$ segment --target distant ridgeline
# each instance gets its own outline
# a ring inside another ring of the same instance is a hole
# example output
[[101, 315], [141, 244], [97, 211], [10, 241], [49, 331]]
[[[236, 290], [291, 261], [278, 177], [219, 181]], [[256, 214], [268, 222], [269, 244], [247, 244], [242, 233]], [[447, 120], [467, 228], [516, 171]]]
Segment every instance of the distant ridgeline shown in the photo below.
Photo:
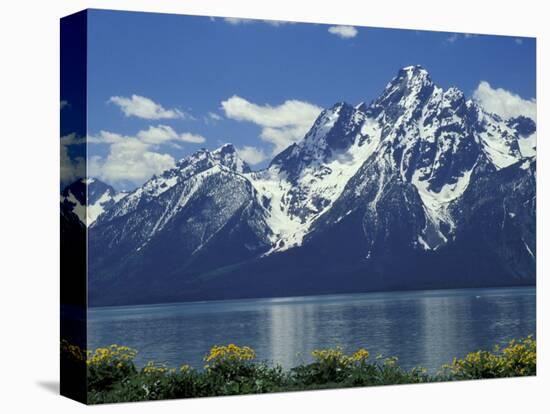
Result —
[[[229, 143], [214, 151], [200, 150], [128, 194], [119, 194], [96, 179], [75, 183], [72, 187], [88, 187], [88, 218], [78, 216], [88, 225], [89, 299], [92, 306], [195, 300], [412, 289], [526, 285], [535, 284], [536, 121], [523, 117], [504, 119], [485, 110], [454, 87], [444, 90], [433, 83], [427, 71], [417, 65], [401, 69], [375, 101], [354, 106], [341, 102], [322, 112], [304, 138], [277, 155], [266, 169], [254, 172], [240, 157]], [[69, 188], [62, 194], [66, 207], [78, 215], [86, 201], [78, 198], [77, 190]]]

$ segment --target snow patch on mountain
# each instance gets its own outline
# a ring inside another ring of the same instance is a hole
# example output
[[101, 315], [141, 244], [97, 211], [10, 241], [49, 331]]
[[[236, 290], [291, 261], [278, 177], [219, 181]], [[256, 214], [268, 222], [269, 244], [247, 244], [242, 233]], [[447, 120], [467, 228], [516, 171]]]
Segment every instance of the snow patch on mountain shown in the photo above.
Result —
[[81, 201], [77, 199], [73, 192], [69, 190], [67, 194], [61, 196], [61, 203], [68, 202], [72, 204], [72, 212], [77, 215], [77, 216], [84, 225], [87, 225], [86, 210], [86, 203], [82, 203]]
[[[357, 109], [345, 104], [340, 104], [322, 113], [304, 140], [294, 146], [287, 160], [298, 159], [301, 164], [297, 172], [290, 177], [285, 165], [274, 163], [267, 170], [247, 175], [257, 192], [259, 204], [266, 206], [266, 221], [272, 231], [271, 241], [274, 247], [266, 254], [284, 250], [301, 245], [313, 222], [330, 208], [333, 202], [339, 197], [350, 178], [355, 175], [363, 163], [373, 154], [380, 142], [381, 131], [378, 123]], [[345, 142], [330, 141], [335, 128], [339, 128], [344, 136], [351, 134], [349, 147]]]
[[99, 197], [95, 203], [88, 205], [87, 210], [87, 226], [92, 225], [99, 216], [106, 211], [108, 205], [116, 203], [125, 197], [128, 193], [119, 193], [114, 195], [109, 192], [105, 192], [102, 196]]
[[[426, 215], [431, 224], [437, 233], [440, 242], [444, 243], [448, 242], [448, 237], [442, 230], [442, 225], [448, 225], [448, 233], [453, 233], [455, 229], [455, 223], [453, 218], [449, 211], [450, 203], [460, 197], [468, 187], [473, 169], [466, 171], [454, 184], [446, 184], [437, 192], [429, 190], [429, 184], [427, 180], [422, 180], [420, 177], [424, 176], [425, 171], [419, 169], [413, 174], [412, 183], [416, 188], [421, 198]], [[426, 250], [436, 249], [440, 245], [437, 242], [431, 245], [424, 239], [425, 235], [429, 230], [428, 223], [424, 230], [423, 235], [419, 235], [419, 241]]]
[[89, 177], [80, 179], [65, 188], [61, 195], [61, 203], [67, 203], [72, 211], [80, 220], [87, 227], [91, 226], [97, 219], [103, 213], [119, 201], [126, 197], [127, 193], [123, 192], [118, 193], [110, 186], [94, 178]]
[[183, 183], [183, 186], [175, 203], [167, 205], [160, 217], [153, 226], [149, 237], [151, 237], [158, 231], [162, 230], [163, 227], [184, 208], [196, 192], [202, 185], [207, 178], [217, 174], [235, 174], [231, 170], [224, 166], [217, 164], [209, 169], [201, 172], [191, 177]]
[[532, 157], [536, 155], [536, 133], [533, 133], [527, 137], [518, 140], [518, 144], [520, 149], [521, 155], [524, 157]]
[[529, 146], [534, 144], [527, 139], [527, 146], [521, 142], [525, 140], [513, 124], [508, 123], [497, 115], [488, 113], [477, 105], [478, 117], [478, 122], [480, 123], [481, 129], [478, 134], [482, 149], [494, 166], [498, 169], [505, 168], [517, 162], [527, 155], [522, 153], [521, 148], [523, 145], [526, 153], [530, 153]]

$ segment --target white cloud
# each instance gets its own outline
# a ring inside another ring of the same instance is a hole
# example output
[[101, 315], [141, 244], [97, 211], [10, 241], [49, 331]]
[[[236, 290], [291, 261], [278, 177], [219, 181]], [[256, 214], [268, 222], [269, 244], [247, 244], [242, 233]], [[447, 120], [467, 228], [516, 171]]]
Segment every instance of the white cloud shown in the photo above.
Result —
[[178, 138], [178, 135], [171, 126], [159, 125], [157, 126], [151, 126], [146, 130], [142, 130], [137, 133], [137, 137], [142, 141], [149, 144], [161, 144]]
[[339, 25], [341, 26], [332, 26], [328, 28], [328, 32], [335, 35], [345, 39], [352, 38], [356, 36], [358, 32], [356, 28], [352, 26], [345, 26]]
[[221, 116], [213, 112], [209, 112], [208, 114], [208, 118], [214, 121], [219, 121], [223, 119]]
[[207, 140], [204, 137], [198, 134], [184, 133], [179, 135], [179, 139], [182, 141], [192, 143], [203, 143]]
[[[287, 24], [294, 24], [295, 22], [276, 20], [263, 20], [243, 18], [225, 17], [224, 21], [232, 25], [239, 25], [244, 24], [259, 23], [259, 22], [267, 24], [276, 27]], [[211, 20], [214, 21], [216, 20]]]
[[63, 146], [62, 145], [60, 155], [60, 181], [66, 185], [71, 183], [75, 181], [79, 178], [85, 177], [86, 172], [86, 165], [84, 157], [76, 157], [70, 158], [67, 147]]
[[484, 109], [491, 113], [495, 113], [505, 119], [515, 117], [522, 115], [530, 118], [536, 121], [536, 102], [534, 99], [528, 100], [522, 98], [518, 95], [501, 88], [494, 89], [487, 81], [481, 81], [474, 93], [473, 98], [481, 104]]
[[84, 157], [78, 156], [71, 156], [69, 152], [69, 146], [85, 144], [86, 142], [85, 138], [79, 137], [74, 133], [71, 133], [61, 137], [60, 142], [60, 181], [64, 184], [69, 184], [86, 175], [86, 165]]
[[250, 121], [262, 126], [269, 127], [283, 127], [291, 125], [298, 125], [304, 123], [304, 116], [307, 116], [307, 125], [311, 124], [311, 119], [316, 117], [321, 110], [321, 108], [303, 101], [293, 100], [288, 100], [279, 106], [263, 105], [259, 105], [252, 103], [241, 97], [235, 95], [223, 102], [221, 104], [226, 116], [229, 118], [242, 121]]
[[223, 120], [223, 117], [218, 114], [214, 112], [208, 112], [207, 115], [203, 116], [203, 120], [205, 124], [209, 125], [211, 124], [215, 124], [220, 121]]
[[259, 105], [250, 102], [245, 99], [235, 95], [221, 103], [223, 109], [226, 117], [232, 119], [239, 121], [245, 121], [254, 123], [262, 128], [260, 136], [263, 140], [268, 142], [274, 145], [273, 155], [285, 149], [288, 145], [301, 139], [308, 131], [319, 114], [322, 110], [322, 108], [304, 101], [294, 100], [288, 100], [279, 106]]
[[242, 159], [251, 165], [255, 165], [260, 163], [268, 158], [263, 149], [258, 148], [251, 146], [244, 146], [237, 149], [237, 151], [241, 159]]
[[193, 143], [202, 143], [207, 140], [202, 136], [197, 134], [186, 133], [178, 134], [172, 127], [164, 125], [158, 125], [156, 126], [151, 126], [146, 130], [142, 130], [137, 133], [137, 137], [144, 142], [151, 144], [161, 144], [170, 141], [179, 141]]
[[311, 123], [292, 126], [288, 126], [277, 128], [267, 127], [263, 128], [260, 137], [265, 141], [274, 144], [273, 155], [277, 154], [287, 148], [291, 144], [296, 142], [302, 139], [311, 127], [316, 118], [313, 118]]
[[113, 103], [120, 107], [124, 114], [128, 117], [133, 116], [150, 120], [159, 119], [192, 118], [191, 116], [177, 109], [166, 109], [161, 105], [148, 98], [134, 94], [130, 97], [114, 96], [109, 99], [109, 102]]
[[255, 22], [253, 21], [255, 20], [244, 18], [239, 18], [229, 17], [225, 17], [224, 20], [226, 22], [233, 25], [247, 24]]
[[126, 136], [106, 131], [102, 131], [98, 135], [88, 140], [95, 144], [104, 143], [110, 145], [109, 154], [104, 158], [98, 156], [94, 156], [89, 159], [88, 167], [89, 175], [99, 178], [111, 183], [117, 184], [130, 182], [138, 186], [153, 175], [175, 166], [175, 161], [171, 155], [160, 153], [155, 151], [150, 143], [145, 142], [137, 137]]
[[477, 34], [467, 33], [459, 34], [461, 33], [453, 33], [445, 39], [446, 44], [447, 43], [454, 43], [457, 41], [461, 39], [471, 39], [479, 36]]
[[166, 153], [159, 152], [158, 147], [162, 145], [167, 145], [181, 149], [180, 142], [195, 143], [203, 143], [206, 139], [200, 135], [188, 133], [177, 133], [172, 127], [164, 125], [156, 125], [140, 131], [134, 136], [127, 136], [107, 131], [101, 131], [96, 135], [88, 137], [88, 143], [93, 144], [102, 144], [110, 146], [107, 157], [94, 156], [89, 158], [88, 167], [89, 175], [96, 177], [113, 184], [124, 185], [128, 183], [139, 185], [152, 176], [174, 167], [175, 161], [173, 157]]
[[76, 145], [84, 144], [86, 143], [86, 139], [84, 137], [80, 137], [78, 136], [74, 133], [70, 133], [61, 137], [61, 146], [65, 146]]
[[297, 22], [278, 20], [263, 20], [263, 22], [272, 26], [277, 27], [284, 25], [290, 24], [294, 24]]
[[458, 35], [459, 34], [455, 33], [451, 35], [445, 40], [449, 43], [453, 43], [457, 41], [458, 39]]

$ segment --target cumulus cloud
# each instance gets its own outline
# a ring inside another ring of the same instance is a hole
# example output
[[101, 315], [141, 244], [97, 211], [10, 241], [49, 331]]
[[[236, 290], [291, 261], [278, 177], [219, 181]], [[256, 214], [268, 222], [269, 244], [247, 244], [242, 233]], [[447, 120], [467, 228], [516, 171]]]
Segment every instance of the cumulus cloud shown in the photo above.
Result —
[[160, 104], [148, 98], [134, 94], [130, 97], [114, 96], [109, 99], [109, 102], [118, 105], [126, 117], [134, 116], [140, 118], [152, 120], [163, 119], [192, 118], [190, 115], [183, 112], [178, 109], [166, 109]]
[[489, 112], [495, 113], [505, 119], [516, 117], [522, 115], [530, 118], [536, 121], [536, 101], [533, 99], [527, 100], [514, 93], [501, 88], [494, 88], [486, 81], [481, 81], [474, 93], [473, 98], [480, 103], [483, 108]]
[[79, 178], [84, 177], [86, 173], [86, 163], [84, 157], [80, 156], [71, 156], [69, 150], [69, 146], [85, 144], [86, 140], [82, 137], [78, 137], [76, 134], [72, 133], [61, 137], [60, 142], [60, 181], [66, 185], [75, 181]]
[[263, 149], [258, 148], [251, 146], [244, 146], [237, 149], [237, 151], [241, 159], [242, 159], [251, 165], [256, 165], [262, 162], [268, 158]]
[[68, 151], [67, 147], [61, 147], [60, 158], [60, 181], [66, 185], [71, 183], [75, 181], [79, 178], [84, 177], [86, 172], [86, 165], [84, 157], [75, 157], [71, 158]]
[[139, 131], [137, 134], [137, 136], [142, 142], [150, 144], [161, 144], [173, 140], [177, 139], [178, 135], [171, 126], [159, 125], [157, 126], [150, 126], [148, 129]]
[[351, 26], [346, 26], [340, 25], [338, 26], [332, 26], [328, 28], [328, 32], [335, 35], [345, 39], [347, 39], [355, 37], [358, 33], [357, 29], [355, 27]]
[[175, 160], [171, 155], [159, 151], [159, 146], [168, 145], [182, 149], [180, 143], [203, 143], [206, 139], [200, 135], [188, 133], [177, 133], [172, 127], [164, 125], [156, 125], [140, 131], [134, 136], [128, 136], [107, 131], [100, 131], [98, 135], [89, 136], [87, 141], [91, 144], [103, 144], [109, 146], [108, 155], [104, 157], [98, 156], [89, 157], [88, 170], [90, 175], [100, 178], [110, 183], [122, 185], [129, 183], [139, 185], [152, 176], [175, 166]]
[[296, 100], [288, 100], [279, 106], [259, 105], [253, 103], [241, 97], [235, 95], [230, 98], [222, 102], [221, 105], [226, 117], [234, 120], [250, 122], [254, 123], [262, 128], [260, 138], [274, 146], [273, 151], [273, 155], [283, 150], [291, 144], [301, 139], [307, 132], [315, 120], [322, 110], [322, 108], [307, 102]]
[[152, 145], [138, 137], [126, 136], [106, 131], [101, 131], [98, 135], [89, 138], [89, 142], [96, 144], [109, 144], [109, 153], [105, 158], [98, 156], [94, 156], [89, 159], [88, 171], [91, 176], [97, 177], [111, 183], [131, 183], [137, 185], [142, 183], [154, 174], [158, 174], [167, 169], [174, 167], [175, 161], [172, 156], [155, 151]]
[[138, 132], [137, 137], [142, 141], [151, 144], [161, 144], [170, 141], [179, 141], [193, 143], [204, 143], [206, 140], [202, 135], [187, 133], [178, 134], [172, 127], [164, 125], [158, 125], [156, 126], [151, 126], [146, 130], [142, 130]]
[[198, 134], [184, 133], [179, 135], [179, 139], [184, 142], [193, 143], [197, 144], [199, 143], [203, 143], [207, 140], [204, 137]]
[[86, 139], [75, 134], [75, 133], [71, 133], [61, 137], [60, 142], [61, 140], [61, 146], [65, 146], [85, 144], [86, 143]]

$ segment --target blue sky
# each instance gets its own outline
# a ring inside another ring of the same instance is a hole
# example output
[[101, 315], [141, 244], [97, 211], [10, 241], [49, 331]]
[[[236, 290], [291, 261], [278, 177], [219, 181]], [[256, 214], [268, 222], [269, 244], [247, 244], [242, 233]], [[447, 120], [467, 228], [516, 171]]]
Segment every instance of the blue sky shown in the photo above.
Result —
[[154, 170], [160, 170], [201, 147], [212, 149], [231, 141], [256, 168], [263, 168], [276, 152], [299, 137], [320, 109], [342, 100], [353, 104], [374, 99], [402, 66], [420, 64], [429, 71], [434, 82], [443, 87], [457, 86], [471, 97], [485, 80], [482, 98], [509, 97], [517, 105], [533, 103], [535, 96], [535, 39], [526, 38], [358, 27], [344, 27], [316, 24], [294, 24], [204, 17], [92, 10], [88, 16], [88, 131], [91, 142], [88, 148], [88, 162], [92, 172], [119, 188], [128, 189], [143, 182]]

